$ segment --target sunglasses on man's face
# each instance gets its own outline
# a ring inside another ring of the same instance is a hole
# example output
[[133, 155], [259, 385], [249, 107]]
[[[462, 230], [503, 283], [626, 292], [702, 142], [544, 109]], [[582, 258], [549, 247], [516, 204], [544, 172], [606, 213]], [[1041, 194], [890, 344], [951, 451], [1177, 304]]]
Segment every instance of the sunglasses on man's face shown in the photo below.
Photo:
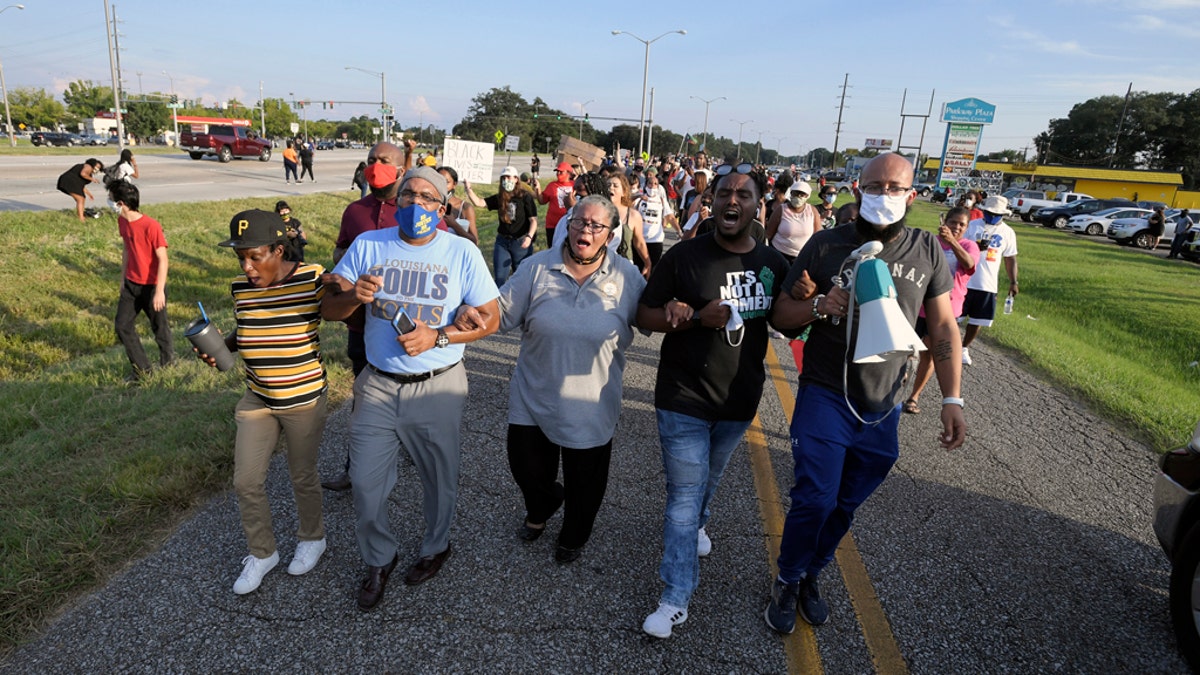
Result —
[[716, 176], [721, 177], [728, 175], [735, 172], [743, 175], [751, 173], [753, 169], [753, 165], [749, 163], [742, 163], [735, 166], [731, 164], [723, 164], [715, 169]]

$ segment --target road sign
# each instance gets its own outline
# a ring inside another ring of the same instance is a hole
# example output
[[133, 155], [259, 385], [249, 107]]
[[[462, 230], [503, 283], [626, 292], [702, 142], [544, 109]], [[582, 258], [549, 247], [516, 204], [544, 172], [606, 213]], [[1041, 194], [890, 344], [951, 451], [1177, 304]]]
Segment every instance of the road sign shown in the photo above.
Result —
[[389, 116], [393, 114], [394, 110], [393, 106], [386, 106], [378, 110], [379, 114]]
[[504, 144], [504, 150], [510, 152], [517, 151], [519, 147], [520, 137], [518, 136], [511, 135], [506, 138]]
[[292, 134], [298, 133], [300, 128], [300, 124], [293, 121], [290, 125], [290, 130]]
[[495, 142], [498, 144], [503, 140], [504, 134], [501, 130], [497, 130], [494, 135]]
[[169, 103], [165, 106], [169, 109], [179, 109], [185, 107], [181, 104], [177, 103]]

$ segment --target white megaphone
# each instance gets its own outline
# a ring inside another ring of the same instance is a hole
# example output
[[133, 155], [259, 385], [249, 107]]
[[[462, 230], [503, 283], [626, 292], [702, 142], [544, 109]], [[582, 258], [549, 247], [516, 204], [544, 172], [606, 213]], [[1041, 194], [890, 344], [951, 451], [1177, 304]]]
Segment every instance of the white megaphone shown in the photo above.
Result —
[[886, 263], [873, 257], [883, 249], [879, 242], [870, 242], [852, 253], [850, 257], [857, 260], [853, 277], [851, 293], [853, 300], [858, 306], [858, 328], [853, 361], [860, 364], [884, 362], [888, 360], [907, 357], [925, 349], [924, 344], [904, 315], [897, 302], [897, 293]]

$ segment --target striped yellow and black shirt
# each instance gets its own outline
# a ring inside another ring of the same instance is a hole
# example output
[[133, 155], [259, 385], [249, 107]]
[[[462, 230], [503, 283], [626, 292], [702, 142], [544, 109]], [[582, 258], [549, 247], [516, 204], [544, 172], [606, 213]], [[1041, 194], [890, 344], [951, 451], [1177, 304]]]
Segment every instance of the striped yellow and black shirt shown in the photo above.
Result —
[[276, 286], [256, 288], [247, 281], [244, 275], [236, 278], [232, 284], [237, 330], [237, 346], [244, 360], [247, 386], [271, 409], [285, 409], [300, 406], [316, 400], [327, 388], [326, 375], [321, 356], [319, 334], [320, 317], [319, 304], [325, 292], [319, 277], [325, 272], [321, 265], [300, 263], [292, 274]]

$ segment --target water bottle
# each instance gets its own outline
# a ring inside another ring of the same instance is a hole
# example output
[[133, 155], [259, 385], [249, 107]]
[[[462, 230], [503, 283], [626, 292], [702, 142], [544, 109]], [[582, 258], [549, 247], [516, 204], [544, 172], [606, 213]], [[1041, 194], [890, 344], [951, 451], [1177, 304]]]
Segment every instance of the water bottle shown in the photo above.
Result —
[[1014, 304], [1014, 296], [1010, 294], [1007, 297], [1004, 304], [1004, 314], [1010, 314], [1013, 312]]

